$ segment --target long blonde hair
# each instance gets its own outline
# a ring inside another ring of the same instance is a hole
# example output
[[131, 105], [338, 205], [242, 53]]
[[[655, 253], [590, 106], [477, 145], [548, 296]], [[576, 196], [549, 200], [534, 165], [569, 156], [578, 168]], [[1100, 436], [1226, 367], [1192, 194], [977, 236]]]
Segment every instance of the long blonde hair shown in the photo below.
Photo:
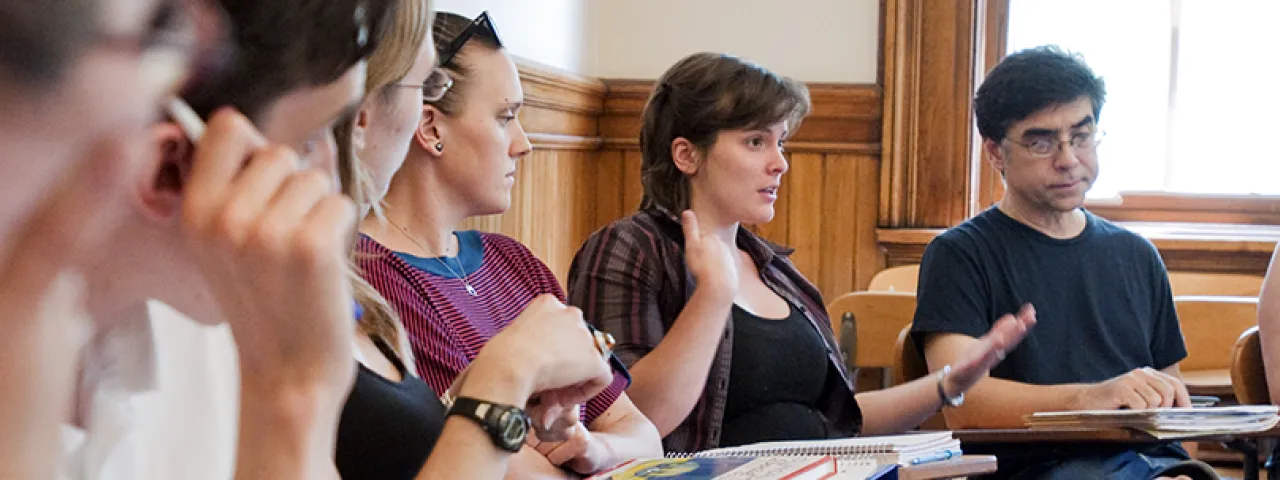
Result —
[[[386, 90], [406, 76], [414, 64], [430, 30], [431, 22], [430, 0], [397, 0], [397, 14], [367, 62], [366, 101], [386, 101]], [[361, 331], [372, 338], [379, 339], [395, 349], [408, 370], [414, 371], [411, 349], [402, 324], [394, 310], [374, 288], [361, 277], [355, 263], [356, 254], [353, 247], [350, 252], [350, 269], [348, 275], [356, 301], [363, 307], [364, 313], [359, 323]], [[355, 119], [350, 117], [333, 128], [339, 147], [339, 172], [344, 191], [358, 206], [361, 213], [378, 207], [370, 192], [374, 191], [371, 177], [360, 161], [351, 142]], [[353, 232], [352, 246], [359, 232]]]

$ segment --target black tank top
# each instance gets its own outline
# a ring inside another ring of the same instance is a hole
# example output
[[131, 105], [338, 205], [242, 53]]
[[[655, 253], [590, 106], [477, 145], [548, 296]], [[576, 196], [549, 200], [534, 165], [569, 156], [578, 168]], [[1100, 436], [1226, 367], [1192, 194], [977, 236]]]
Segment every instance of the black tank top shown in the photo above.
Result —
[[734, 305], [732, 316], [734, 333], [729, 384], [720, 445], [726, 447], [766, 441], [826, 438], [833, 436], [834, 432], [816, 406], [829, 378], [829, 364], [823, 339], [799, 310], [791, 305], [788, 317], [782, 320], [761, 318]]
[[375, 345], [396, 367], [403, 379], [399, 382], [387, 379], [360, 364], [354, 385], [341, 414], [336, 447], [335, 462], [341, 477], [345, 480], [382, 480], [413, 479], [419, 473], [442, 431], [446, 411], [435, 392], [419, 378], [410, 375], [402, 362], [384, 342], [374, 339]]

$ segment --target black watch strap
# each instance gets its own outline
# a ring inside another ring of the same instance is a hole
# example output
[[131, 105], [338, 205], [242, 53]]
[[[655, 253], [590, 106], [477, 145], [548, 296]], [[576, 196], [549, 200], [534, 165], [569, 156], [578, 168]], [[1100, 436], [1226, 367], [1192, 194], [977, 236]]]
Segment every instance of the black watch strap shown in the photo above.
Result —
[[520, 408], [508, 405], [500, 404], [468, 397], [457, 397], [447, 412], [448, 416], [456, 415], [465, 417], [477, 422], [488, 435], [496, 446], [509, 452], [517, 452], [523, 444], [528, 432], [529, 423], [527, 414]]

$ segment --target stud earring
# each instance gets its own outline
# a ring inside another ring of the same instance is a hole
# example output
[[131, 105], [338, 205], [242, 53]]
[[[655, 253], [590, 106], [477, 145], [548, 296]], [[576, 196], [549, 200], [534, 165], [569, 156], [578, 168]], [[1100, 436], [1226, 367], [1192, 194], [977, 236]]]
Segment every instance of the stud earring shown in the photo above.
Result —
[[434, 145], [434, 149], [439, 153], [443, 152], [444, 146], [442, 142], [438, 142]]

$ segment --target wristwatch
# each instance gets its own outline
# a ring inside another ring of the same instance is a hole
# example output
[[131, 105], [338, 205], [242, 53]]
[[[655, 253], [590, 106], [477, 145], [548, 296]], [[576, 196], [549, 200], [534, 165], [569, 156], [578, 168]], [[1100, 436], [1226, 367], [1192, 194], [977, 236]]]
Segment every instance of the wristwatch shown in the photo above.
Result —
[[447, 416], [457, 415], [465, 417], [477, 422], [490, 437], [496, 446], [510, 452], [518, 452], [525, 440], [529, 430], [529, 418], [523, 410], [514, 406], [499, 404], [467, 397], [456, 397], [452, 405], [447, 412]]
[[937, 379], [937, 391], [944, 407], [947, 406], [954, 408], [963, 405], [965, 396], [963, 391], [954, 397], [948, 396], [944, 388], [944, 380], [949, 374], [951, 370], [951, 365], [945, 365], [939, 372]]

